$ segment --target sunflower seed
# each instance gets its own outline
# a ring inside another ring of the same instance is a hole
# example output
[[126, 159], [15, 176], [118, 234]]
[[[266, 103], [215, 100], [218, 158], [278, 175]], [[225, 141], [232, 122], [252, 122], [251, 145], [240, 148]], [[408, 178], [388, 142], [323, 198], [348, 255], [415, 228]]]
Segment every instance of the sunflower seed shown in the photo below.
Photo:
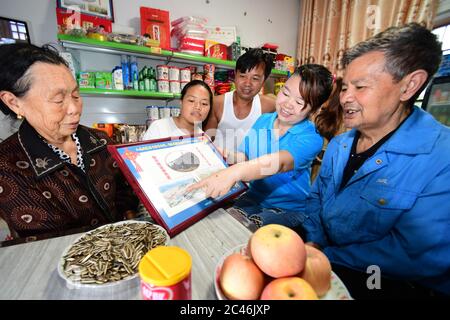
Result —
[[115, 225], [108, 225], [90, 232], [86, 234], [74, 243], [63, 258], [64, 261], [63, 266], [64, 273], [69, 279], [86, 284], [102, 284], [123, 279], [132, 275], [136, 274], [138, 265], [141, 259], [148, 251], [160, 245], [164, 245], [167, 240], [165, 233], [161, 231], [159, 227], [149, 223], [131, 223]]

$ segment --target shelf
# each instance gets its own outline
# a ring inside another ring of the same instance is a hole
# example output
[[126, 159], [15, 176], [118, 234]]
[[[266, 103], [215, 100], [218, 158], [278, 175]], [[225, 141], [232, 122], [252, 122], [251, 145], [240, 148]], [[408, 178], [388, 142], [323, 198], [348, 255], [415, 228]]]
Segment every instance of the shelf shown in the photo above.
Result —
[[234, 61], [225, 60], [213, 58], [203, 56], [199, 56], [178, 52], [173, 52], [173, 57], [172, 55], [171, 61], [188, 61], [192, 63], [192, 62], [200, 64], [210, 64], [219, 65], [225, 67], [227, 67], [227, 69], [234, 69], [236, 65], [236, 62]]
[[64, 47], [74, 49], [106, 53], [119, 54], [128, 54], [132, 53], [133, 55], [148, 58], [154, 58], [162, 60], [166, 60], [172, 56], [172, 52], [167, 50], [157, 49], [150, 47], [127, 44], [105, 41], [101, 41], [84, 37], [78, 37], [60, 34], [58, 34], [58, 38]]
[[435, 102], [429, 103], [429, 107], [436, 106], [448, 106], [450, 105], [450, 101], [442, 101], [438, 102]]
[[157, 99], [177, 99], [181, 97], [180, 94], [153, 92], [146, 91], [126, 90], [100, 89], [94, 88], [80, 88], [80, 94], [85, 95], [95, 95], [116, 97], [129, 97]]
[[273, 76], [279, 76], [286, 77], [288, 76], [288, 72], [286, 71], [279, 70], [275, 69], [272, 69], [271, 74]]
[[[213, 64], [221, 67], [225, 69], [235, 69], [236, 61], [225, 60], [176, 52], [149, 47], [105, 41], [101, 41], [84, 37], [78, 37], [61, 34], [56, 35], [64, 47], [74, 49], [98, 52], [116, 54], [132, 54], [139, 57], [156, 59], [168, 62], [184, 62], [198, 65], [209, 64]], [[289, 73], [280, 70], [272, 69], [271, 76], [281, 76], [286, 77]]]

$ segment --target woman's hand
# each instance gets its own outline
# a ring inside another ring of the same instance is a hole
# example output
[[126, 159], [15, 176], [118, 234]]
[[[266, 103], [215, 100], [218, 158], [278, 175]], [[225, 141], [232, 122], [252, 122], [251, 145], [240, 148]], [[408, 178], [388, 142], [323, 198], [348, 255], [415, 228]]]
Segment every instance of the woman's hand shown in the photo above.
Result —
[[225, 169], [217, 172], [204, 179], [199, 182], [192, 185], [187, 188], [188, 192], [202, 188], [204, 190], [206, 197], [210, 197], [215, 198], [220, 197], [228, 193], [229, 191], [239, 179], [237, 178], [232, 169], [232, 167]]

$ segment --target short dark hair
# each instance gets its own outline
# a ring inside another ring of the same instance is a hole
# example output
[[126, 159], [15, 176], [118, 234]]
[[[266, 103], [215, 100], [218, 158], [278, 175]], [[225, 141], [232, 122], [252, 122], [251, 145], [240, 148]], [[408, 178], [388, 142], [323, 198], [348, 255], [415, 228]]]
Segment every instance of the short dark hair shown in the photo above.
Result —
[[247, 72], [259, 65], [262, 64], [264, 65], [264, 79], [268, 78], [271, 72], [273, 60], [270, 54], [265, 53], [261, 48], [252, 48], [239, 57], [236, 63], [236, 71], [243, 73]]
[[425, 70], [428, 74], [428, 77], [420, 90], [409, 100], [411, 107], [414, 102], [420, 93], [426, 86], [431, 78], [438, 69], [441, 62], [442, 53], [441, 44], [433, 33], [418, 23], [410, 23], [403, 26], [397, 27], [391, 27], [369, 39], [359, 43], [345, 52], [343, 60], [344, 65], [347, 66], [355, 59], [367, 53], [375, 51], [379, 51], [384, 53], [386, 63], [385, 70], [392, 76], [395, 81], [399, 81], [412, 72], [421, 69]]
[[[14, 43], [0, 46], [0, 91], [9, 91], [18, 97], [22, 97], [27, 93], [31, 86], [31, 78], [27, 76], [27, 72], [32, 65], [37, 62], [47, 63], [57, 65], [63, 65], [68, 66], [65, 60], [61, 57], [56, 49], [48, 45], [45, 45], [41, 47], [26, 43]], [[0, 99], [0, 109], [5, 115], [13, 114], [13, 110], [9, 109]]]
[[181, 100], [183, 100], [188, 90], [192, 87], [199, 85], [203, 87], [207, 90], [209, 95], [210, 109], [206, 118], [203, 122], [202, 125], [204, 127], [209, 119], [213, 106], [213, 93], [211, 89], [204, 81], [200, 80], [193, 80], [189, 82], [183, 87], [183, 88], [181, 92]]

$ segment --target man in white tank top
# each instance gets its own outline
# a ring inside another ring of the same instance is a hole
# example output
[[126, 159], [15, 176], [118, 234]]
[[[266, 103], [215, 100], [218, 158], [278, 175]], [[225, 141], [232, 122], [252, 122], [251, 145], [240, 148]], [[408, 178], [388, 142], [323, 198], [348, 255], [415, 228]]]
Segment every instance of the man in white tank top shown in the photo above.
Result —
[[264, 96], [258, 94], [270, 74], [272, 66], [272, 59], [259, 48], [255, 48], [248, 51], [237, 60], [235, 74], [235, 84], [236, 90], [219, 96], [214, 96], [213, 109], [206, 125], [205, 130], [210, 137], [214, 137], [214, 144], [219, 147], [228, 151], [235, 151], [248, 131], [253, 125], [261, 114], [275, 111], [275, 98]]

